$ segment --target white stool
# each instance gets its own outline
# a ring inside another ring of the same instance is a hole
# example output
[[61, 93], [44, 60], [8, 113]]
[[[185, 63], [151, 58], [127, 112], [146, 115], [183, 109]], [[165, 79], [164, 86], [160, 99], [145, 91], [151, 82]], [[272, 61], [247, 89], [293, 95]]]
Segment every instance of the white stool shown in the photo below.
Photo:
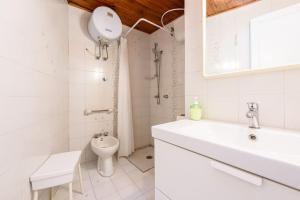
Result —
[[81, 169], [79, 160], [80, 160], [81, 151], [74, 151], [70, 152], [55, 154], [50, 156], [45, 162], [30, 178], [32, 184], [32, 188], [34, 192], [34, 200], [38, 200], [38, 190], [49, 188], [51, 188], [51, 199], [53, 199], [52, 191], [52, 187], [69, 183], [69, 200], [72, 200], [72, 185], [75, 169], [77, 165], [79, 174], [81, 191], [83, 193], [82, 177], [81, 173]]

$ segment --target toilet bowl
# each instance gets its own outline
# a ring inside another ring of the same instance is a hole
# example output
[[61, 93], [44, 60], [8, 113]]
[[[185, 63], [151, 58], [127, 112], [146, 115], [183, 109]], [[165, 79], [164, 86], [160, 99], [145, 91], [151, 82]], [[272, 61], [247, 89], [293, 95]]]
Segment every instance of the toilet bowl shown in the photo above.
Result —
[[98, 154], [98, 159], [97, 168], [99, 173], [103, 176], [111, 176], [114, 172], [112, 157], [119, 147], [119, 140], [116, 138], [112, 136], [101, 136], [93, 138], [92, 137], [91, 143], [91, 147], [93, 151], [97, 156]]

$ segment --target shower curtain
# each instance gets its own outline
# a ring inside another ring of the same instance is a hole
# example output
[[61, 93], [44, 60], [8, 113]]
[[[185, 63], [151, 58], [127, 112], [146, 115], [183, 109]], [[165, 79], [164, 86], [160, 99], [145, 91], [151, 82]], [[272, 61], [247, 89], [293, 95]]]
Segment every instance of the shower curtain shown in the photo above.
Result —
[[118, 93], [118, 106], [117, 133], [120, 143], [120, 145], [118, 153], [118, 157], [124, 156], [128, 156], [134, 152], [134, 143], [133, 126], [132, 113], [131, 92], [130, 88], [129, 69], [128, 52], [127, 43], [127, 39], [121, 37], [119, 52], [120, 57], [119, 60], [119, 70]]

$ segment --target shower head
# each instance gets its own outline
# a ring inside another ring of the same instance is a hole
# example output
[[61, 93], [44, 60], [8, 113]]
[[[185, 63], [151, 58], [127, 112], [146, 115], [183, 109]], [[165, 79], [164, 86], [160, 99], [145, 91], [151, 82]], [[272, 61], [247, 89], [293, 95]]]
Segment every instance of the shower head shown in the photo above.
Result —
[[158, 47], [158, 43], [154, 43], [154, 48], [152, 50], [153, 53], [155, 54], [159, 53], [159, 51], [157, 47]]
[[153, 53], [156, 54], [158, 50], [157, 51], [158, 43], [154, 43], [154, 48], [152, 50]]

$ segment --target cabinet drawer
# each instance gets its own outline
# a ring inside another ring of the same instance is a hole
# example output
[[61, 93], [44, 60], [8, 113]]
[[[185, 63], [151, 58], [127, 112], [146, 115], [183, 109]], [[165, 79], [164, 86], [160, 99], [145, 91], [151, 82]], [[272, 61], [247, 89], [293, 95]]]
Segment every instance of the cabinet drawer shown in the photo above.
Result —
[[[183, 200], [181, 199], [197, 200], [201, 199], [218, 200], [222, 199], [225, 200], [266, 200], [270, 199], [275, 200], [300, 200], [300, 192], [269, 180], [263, 179], [259, 182], [252, 182], [232, 174], [227, 171], [223, 171], [212, 166], [212, 160], [203, 156], [159, 140], [155, 140], [155, 186], [164, 194], [172, 200]], [[246, 174], [252, 175], [247, 172], [244, 173]]]

